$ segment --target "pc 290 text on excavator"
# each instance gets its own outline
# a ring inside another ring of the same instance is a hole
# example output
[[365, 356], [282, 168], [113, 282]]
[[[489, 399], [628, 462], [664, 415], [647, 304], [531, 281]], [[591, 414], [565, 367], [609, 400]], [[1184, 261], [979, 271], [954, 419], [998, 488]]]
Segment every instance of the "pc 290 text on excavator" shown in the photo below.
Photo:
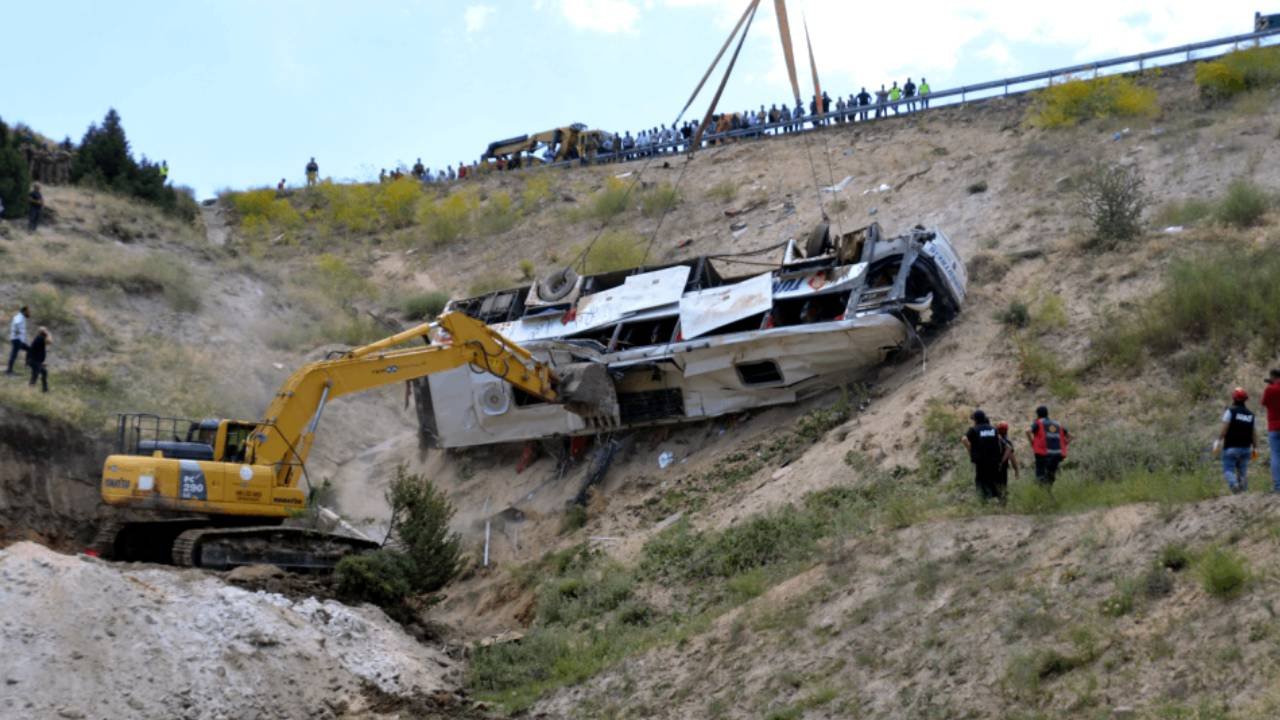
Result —
[[[266, 562], [294, 570], [327, 570], [346, 554], [376, 548], [378, 543], [351, 535], [283, 525], [283, 521], [307, 507], [307, 492], [300, 486], [319, 420], [327, 403], [335, 398], [464, 366], [493, 375], [541, 401], [561, 404], [586, 417], [615, 412], [616, 395], [605, 367], [578, 356], [571, 347], [547, 348], [547, 363], [480, 322], [461, 313], [446, 313], [437, 320], [299, 369], [284, 382], [260, 422], [214, 419], [191, 421], [141, 414], [120, 415], [117, 430], [117, 453], [105, 459], [100, 496], [118, 510], [100, 531], [92, 549], [106, 558], [219, 568]], [[399, 347], [410, 341], [435, 340], [422, 347]]]

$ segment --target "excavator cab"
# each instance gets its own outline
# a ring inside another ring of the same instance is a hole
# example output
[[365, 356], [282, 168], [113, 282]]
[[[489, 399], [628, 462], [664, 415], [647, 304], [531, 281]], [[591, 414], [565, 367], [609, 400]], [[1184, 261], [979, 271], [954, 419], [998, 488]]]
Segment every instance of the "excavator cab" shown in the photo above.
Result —
[[135, 455], [184, 460], [233, 462], [243, 462], [247, 441], [256, 426], [252, 423], [220, 419], [189, 420], [138, 413], [120, 415], [118, 419], [117, 440], [117, 454]]

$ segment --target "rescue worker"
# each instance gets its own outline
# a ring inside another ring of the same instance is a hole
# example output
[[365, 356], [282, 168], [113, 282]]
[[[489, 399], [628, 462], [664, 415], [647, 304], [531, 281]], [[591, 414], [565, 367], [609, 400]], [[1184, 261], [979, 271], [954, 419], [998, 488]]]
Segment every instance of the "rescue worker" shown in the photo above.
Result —
[[1255, 414], [1245, 405], [1249, 395], [1243, 387], [1236, 387], [1232, 392], [1232, 405], [1228, 407], [1222, 418], [1222, 424], [1218, 441], [1214, 444], [1215, 452], [1221, 454], [1224, 477], [1232, 493], [1237, 494], [1247, 491], [1247, 468], [1251, 459], [1256, 459], [1256, 447]]
[[162, 184], [167, 183], [168, 176], [169, 172], [169, 168], [166, 161], [162, 161], [160, 165], [159, 170], [160, 176], [162, 180]]
[[973, 424], [960, 440], [968, 451], [975, 470], [975, 485], [983, 502], [994, 498], [998, 500], [1002, 497], [999, 490], [1000, 469], [1004, 455], [1003, 449], [996, 428], [991, 425], [984, 411], [977, 409], [972, 415]]
[[1026, 434], [1035, 456], [1035, 474], [1038, 482], [1051, 486], [1056, 479], [1056, 472], [1061, 462], [1066, 456], [1071, 436], [1066, 427], [1050, 418], [1048, 408], [1042, 405], [1036, 408], [1036, 419]]
[[[901, 90], [896, 81], [894, 81], [888, 95], [889, 102], [896, 103], [902, 98]], [[899, 114], [901, 108], [896, 104], [893, 107], [893, 111], [895, 115]]]
[[1273, 492], [1280, 493], [1280, 368], [1270, 370], [1268, 381], [1260, 403], [1267, 409], [1267, 430], [1270, 454], [1270, 467], [1273, 483]]
[[931, 90], [926, 78], [922, 77], [921, 83], [919, 84], [918, 93], [920, 100], [920, 105], [921, 109], [928, 109], [929, 97]]
[[1020, 479], [1020, 470], [1017, 459], [1015, 446], [1008, 436], [1009, 423], [1001, 421], [996, 424], [997, 435], [1003, 449], [997, 488], [999, 493], [1000, 503], [1004, 503], [1007, 493], [1009, 470], [1012, 469], [1015, 479]]

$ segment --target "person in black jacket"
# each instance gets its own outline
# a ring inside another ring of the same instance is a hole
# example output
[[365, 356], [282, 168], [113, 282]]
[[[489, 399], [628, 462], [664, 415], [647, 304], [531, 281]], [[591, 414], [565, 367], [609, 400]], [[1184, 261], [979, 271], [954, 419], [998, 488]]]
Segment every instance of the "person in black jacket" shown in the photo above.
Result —
[[1244, 388], [1236, 387], [1232, 393], [1232, 404], [1222, 416], [1222, 424], [1218, 440], [1215, 444], [1215, 453], [1221, 453], [1224, 477], [1232, 494], [1248, 491], [1247, 472], [1249, 462], [1257, 458], [1256, 421], [1254, 412], [1247, 407], [1248, 393]]
[[972, 415], [973, 425], [960, 440], [968, 451], [972, 462], [975, 467], [975, 484], [983, 502], [993, 499], [998, 501], [1003, 497], [999, 487], [1000, 472], [1005, 453], [1005, 449], [999, 439], [997, 429], [991, 425], [985, 412], [978, 408]]
[[30, 386], [35, 386], [38, 377], [41, 381], [43, 392], [48, 392], [48, 374], [45, 365], [47, 348], [52, 340], [47, 328], [40, 326], [26, 353], [26, 363], [31, 370]]

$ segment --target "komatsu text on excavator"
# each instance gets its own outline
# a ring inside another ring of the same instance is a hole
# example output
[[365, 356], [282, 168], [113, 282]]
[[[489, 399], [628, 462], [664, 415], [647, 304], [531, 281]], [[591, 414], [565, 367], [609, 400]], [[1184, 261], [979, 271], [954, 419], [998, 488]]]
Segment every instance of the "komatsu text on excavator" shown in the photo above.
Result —
[[[93, 549], [104, 557], [220, 568], [265, 562], [292, 569], [330, 569], [343, 555], [376, 547], [374, 542], [355, 536], [281, 524], [307, 507], [307, 493], [300, 487], [320, 417], [327, 403], [338, 397], [465, 366], [491, 374], [542, 401], [560, 403], [586, 416], [598, 408], [607, 413], [616, 396], [603, 366], [586, 363], [567, 364], [558, 371], [474, 318], [459, 313], [446, 313], [434, 324], [424, 324], [333, 358], [307, 365], [286, 379], [260, 421], [212, 420], [189, 421], [142, 414], [120, 415], [116, 452], [105, 460], [101, 486], [102, 500], [130, 514], [108, 522], [99, 533]], [[403, 349], [403, 343], [428, 339], [434, 332], [435, 343]]]

